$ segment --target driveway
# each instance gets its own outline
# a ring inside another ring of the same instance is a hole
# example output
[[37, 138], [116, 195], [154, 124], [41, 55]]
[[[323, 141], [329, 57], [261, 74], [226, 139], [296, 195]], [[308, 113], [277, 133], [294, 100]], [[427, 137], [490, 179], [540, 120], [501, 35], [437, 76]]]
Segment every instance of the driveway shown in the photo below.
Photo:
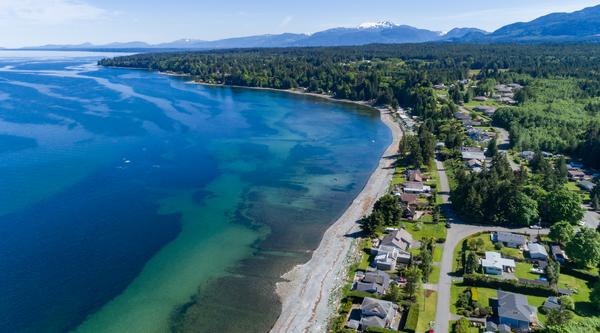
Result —
[[[526, 233], [532, 236], [538, 235], [538, 230], [532, 230], [527, 228], [517, 229], [511, 229], [498, 227], [482, 226], [466, 224], [458, 218], [451, 208], [449, 201], [449, 194], [450, 190], [447, 176], [442, 161], [436, 160], [437, 169], [440, 179], [440, 185], [439, 194], [443, 200], [442, 211], [447, 219], [452, 225], [447, 234], [446, 241], [444, 245], [442, 259], [440, 265], [440, 279], [437, 286], [438, 294], [438, 299], [436, 313], [435, 332], [449, 332], [449, 322], [453, 317], [450, 312], [450, 289], [452, 284], [453, 278], [450, 274], [452, 271], [454, 250], [461, 240], [476, 233], [484, 231], [506, 231]], [[547, 230], [539, 230], [539, 234], [545, 234], [549, 231]]]

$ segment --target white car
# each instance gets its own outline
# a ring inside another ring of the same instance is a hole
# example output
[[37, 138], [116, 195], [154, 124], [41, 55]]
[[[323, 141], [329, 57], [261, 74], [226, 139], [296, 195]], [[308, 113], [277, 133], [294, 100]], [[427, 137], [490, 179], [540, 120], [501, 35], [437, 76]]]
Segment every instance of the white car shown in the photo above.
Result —
[[528, 228], [536, 230], [542, 229], [542, 226], [538, 224], [539, 225], [532, 225]]

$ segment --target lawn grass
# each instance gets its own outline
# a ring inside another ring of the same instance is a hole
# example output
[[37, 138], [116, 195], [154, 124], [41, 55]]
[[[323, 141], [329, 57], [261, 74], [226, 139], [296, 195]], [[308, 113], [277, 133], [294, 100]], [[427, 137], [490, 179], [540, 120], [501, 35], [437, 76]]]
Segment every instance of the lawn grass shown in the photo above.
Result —
[[[457, 302], [460, 294], [464, 292], [468, 288], [474, 288], [472, 287], [466, 286], [459, 284], [453, 283], [451, 287], [451, 292], [450, 309], [452, 313], [457, 314], [456, 302]], [[497, 290], [489, 288], [480, 287], [476, 287], [478, 295], [478, 302], [483, 306], [489, 306], [489, 299], [497, 297]]]
[[[546, 297], [534, 296], [529, 295], [527, 296], [529, 305], [533, 306], [539, 310], [539, 307], [541, 307], [547, 298]], [[546, 323], [546, 316], [539, 311], [538, 310], [537, 316], [541, 323], [544, 324]]]
[[432, 284], [436, 284], [439, 282], [440, 274], [440, 267], [438, 266], [432, 266], [432, 270], [429, 276], [429, 278], [428, 283]]
[[437, 301], [437, 292], [434, 291], [424, 290], [421, 294], [418, 301], [420, 310], [419, 318], [416, 332], [425, 332], [430, 328], [430, 323], [435, 320]]
[[362, 250], [361, 259], [358, 266], [358, 270], [366, 271], [367, 270], [369, 266], [371, 261], [374, 259], [370, 252], [372, 245], [371, 239], [365, 239], [361, 244], [362, 246]]
[[443, 253], [443, 247], [440, 245], [436, 245], [433, 250], [433, 261], [436, 262], [441, 262], [442, 257]]
[[590, 193], [586, 191], [585, 191], [578, 187], [576, 182], [569, 181], [565, 184], [565, 188], [569, 190], [579, 194], [584, 202], [587, 202], [591, 200]]
[[593, 286], [588, 282], [570, 275], [565, 274], [561, 274], [559, 278], [558, 285], [559, 288], [571, 289], [576, 290], [576, 293], [572, 295], [572, 297], [575, 303], [575, 311], [578, 315], [583, 316], [598, 316], [599, 314], [590, 301], [590, 293]]
[[533, 265], [528, 263], [522, 262], [518, 262], [516, 263], [515, 276], [518, 278], [528, 279], [531, 280], [535, 280], [539, 279], [540, 275], [538, 274], [533, 273], [530, 271], [533, 267]]
[[407, 231], [412, 235], [414, 240], [420, 240], [424, 238], [436, 238], [434, 239], [446, 238], [447, 231], [444, 224], [442, 223], [433, 224], [429, 223], [424, 223], [406, 222], [405, 225]]

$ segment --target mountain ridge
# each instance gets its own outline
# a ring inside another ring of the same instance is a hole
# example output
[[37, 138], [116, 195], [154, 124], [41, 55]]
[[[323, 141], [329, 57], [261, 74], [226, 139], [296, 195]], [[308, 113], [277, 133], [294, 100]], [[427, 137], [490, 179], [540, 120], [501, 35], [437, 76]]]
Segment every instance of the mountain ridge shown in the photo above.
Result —
[[61, 45], [51, 44], [42, 46], [21, 48], [31, 50], [128, 49], [155, 50], [166, 49], [199, 50], [242, 48], [301, 47], [344, 46], [356, 46], [368, 44], [395, 44], [433, 42], [504, 43], [567, 42], [600, 42], [600, 5], [569, 13], [553, 13], [539, 17], [529, 22], [518, 22], [506, 25], [493, 32], [489, 32], [476, 28], [455, 28], [445, 33], [404, 25], [396, 24], [390, 21], [367, 22], [352, 28], [344, 27], [333, 28], [309, 34], [295, 33], [268, 34], [228, 38], [210, 41], [191, 39], [182, 39], [166, 43], [150, 44], [139, 41], [96, 45], [89, 43], [73, 45]]

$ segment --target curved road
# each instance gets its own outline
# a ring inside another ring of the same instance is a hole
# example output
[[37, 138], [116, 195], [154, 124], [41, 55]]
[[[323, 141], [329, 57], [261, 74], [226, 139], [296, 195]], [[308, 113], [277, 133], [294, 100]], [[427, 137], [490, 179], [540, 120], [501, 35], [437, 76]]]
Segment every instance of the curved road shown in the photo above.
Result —
[[[436, 160], [437, 169], [440, 179], [440, 186], [439, 193], [443, 200], [442, 210], [447, 219], [452, 225], [448, 232], [443, 249], [442, 259], [440, 265], [440, 278], [437, 286], [438, 298], [436, 313], [435, 332], [450, 332], [449, 325], [449, 321], [453, 319], [450, 310], [450, 290], [453, 280], [451, 276], [453, 263], [453, 256], [454, 250], [463, 239], [478, 232], [487, 231], [507, 231], [527, 233], [533, 236], [538, 235], [538, 230], [525, 229], [510, 229], [498, 227], [471, 225], [465, 223], [458, 219], [450, 207], [449, 200], [449, 194], [450, 190], [447, 176], [442, 162]], [[539, 234], [545, 234], [549, 230], [539, 230]]]

